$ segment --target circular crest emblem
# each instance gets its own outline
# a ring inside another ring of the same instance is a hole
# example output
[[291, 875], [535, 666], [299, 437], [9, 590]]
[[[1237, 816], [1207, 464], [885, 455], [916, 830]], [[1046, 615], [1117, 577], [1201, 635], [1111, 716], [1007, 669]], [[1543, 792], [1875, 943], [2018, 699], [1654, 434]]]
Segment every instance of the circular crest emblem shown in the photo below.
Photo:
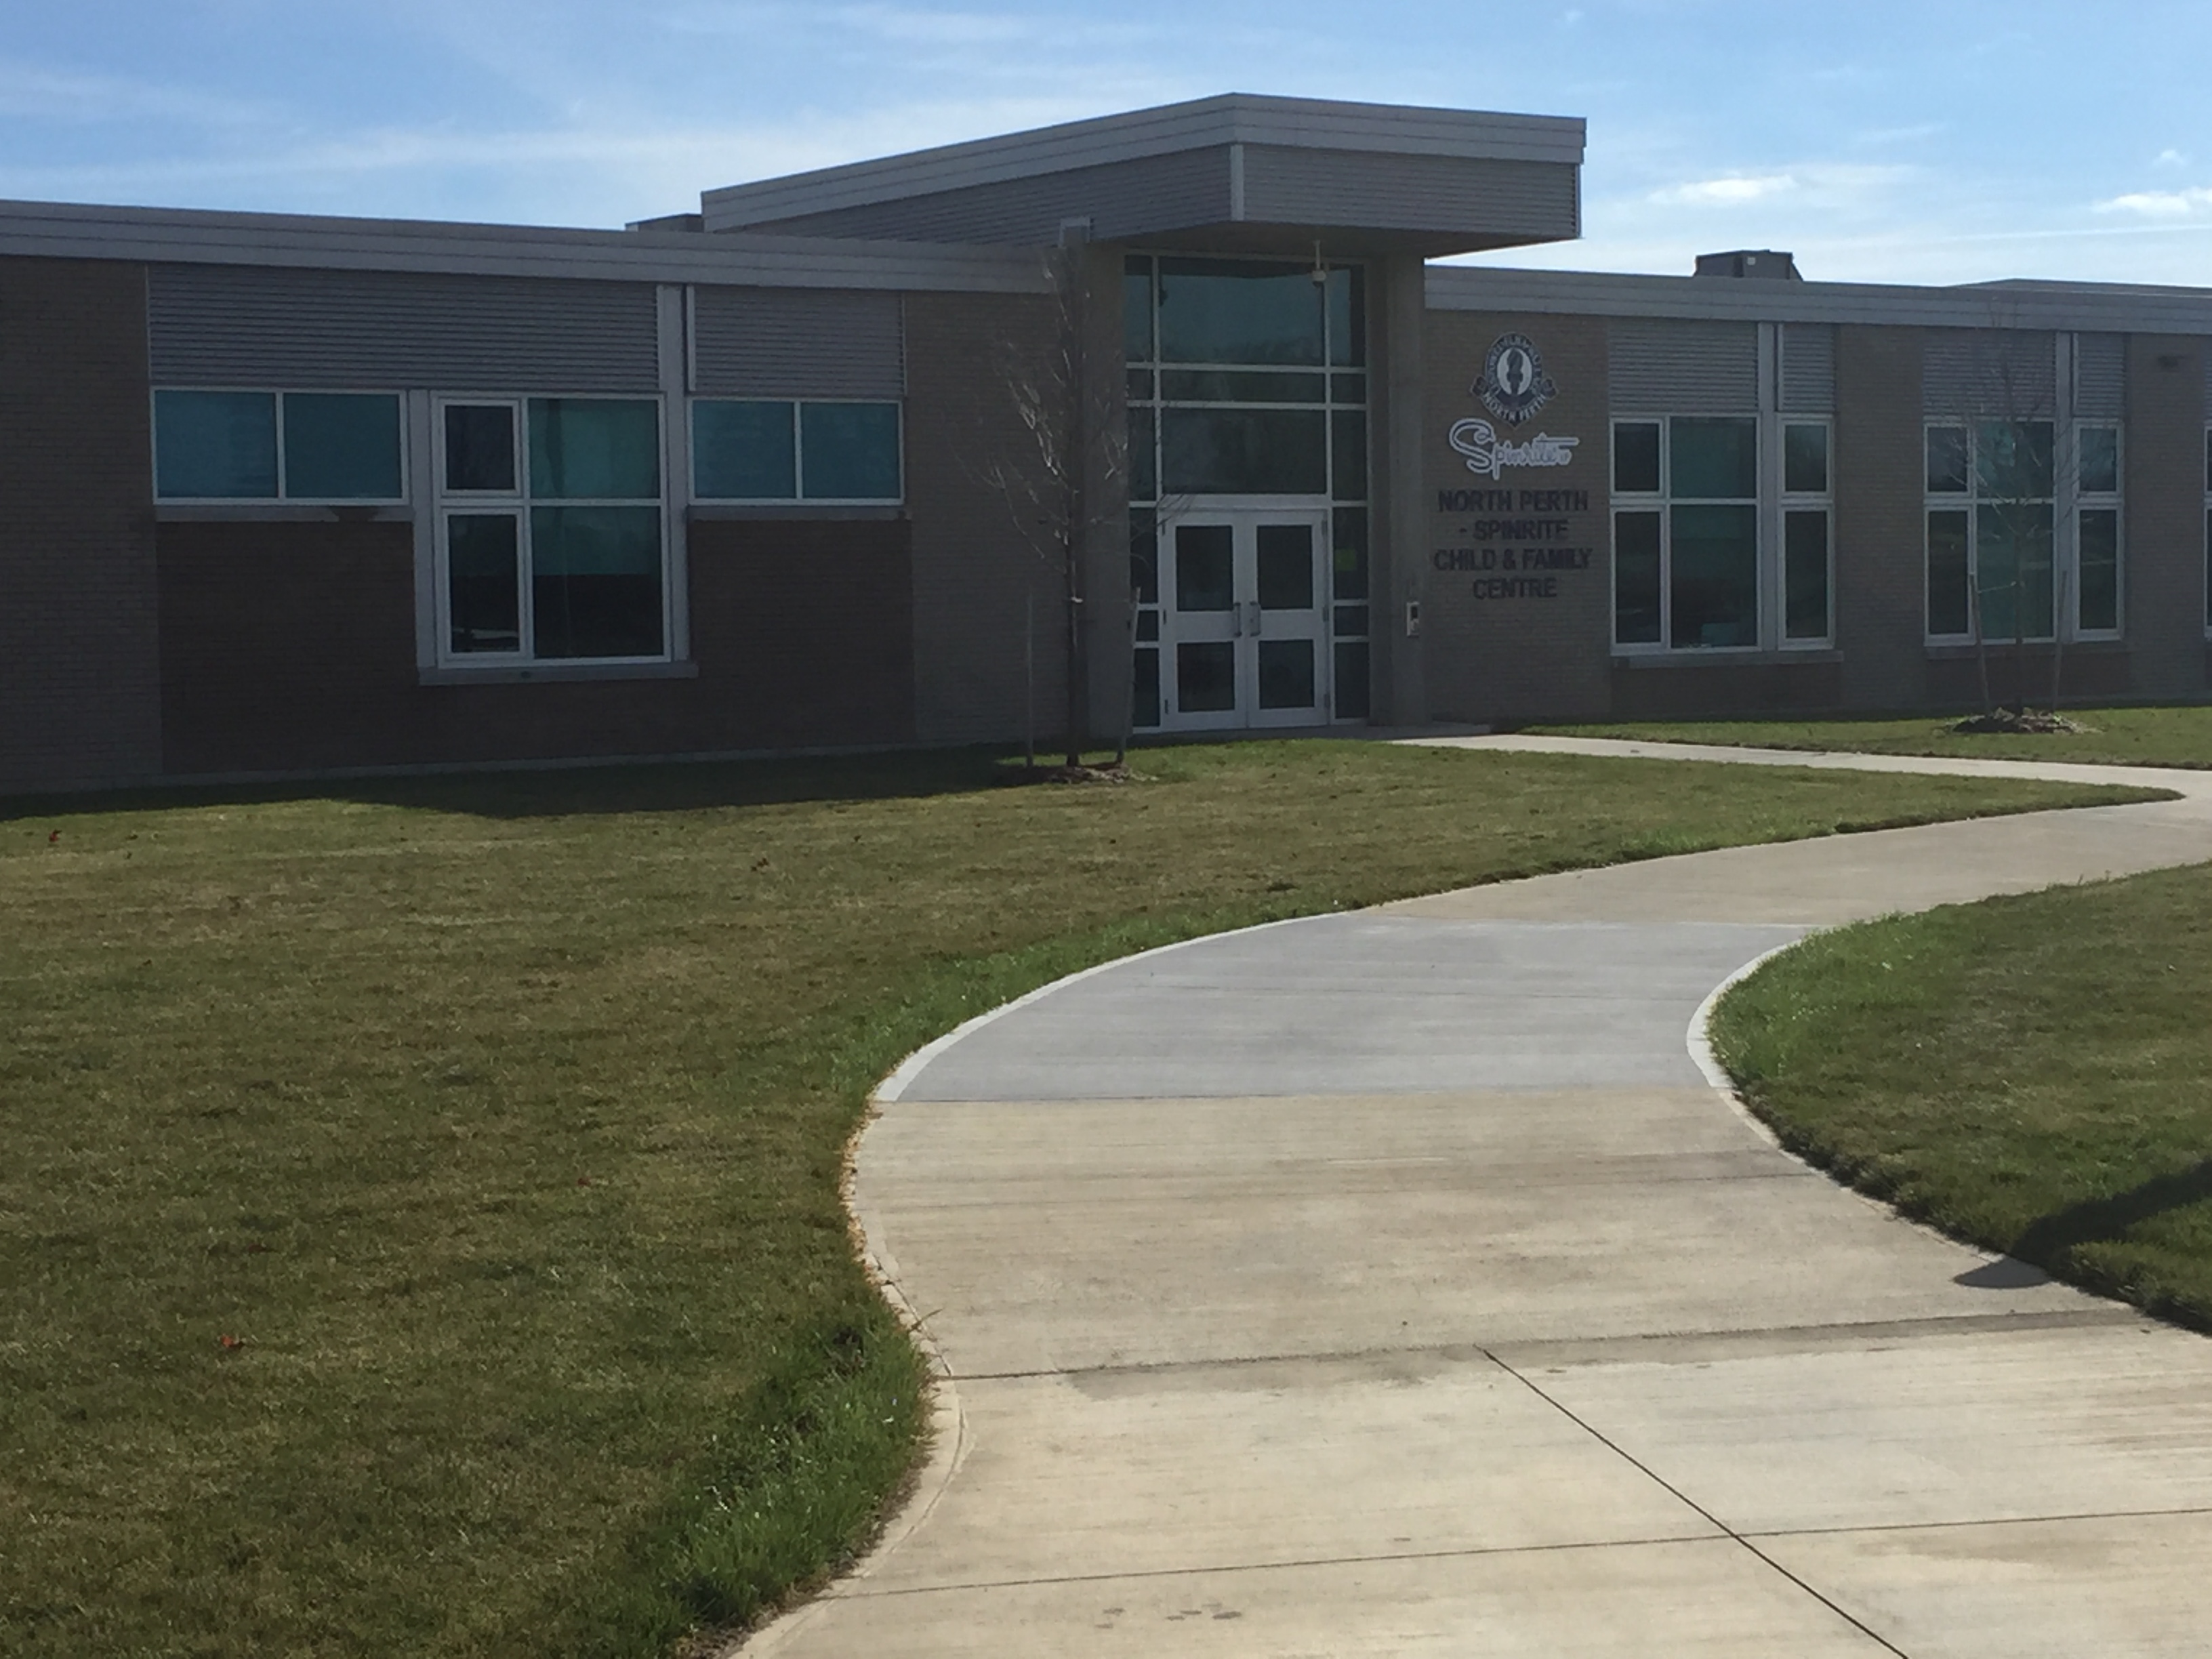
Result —
[[1556, 394], [1556, 386], [1544, 372], [1540, 354], [1530, 338], [1516, 332], [1499, 336], [1490, 347], [1482, 372], [1473, 390], [1483, 405], [1498, 418], [1516, 426], [1530, 418]]

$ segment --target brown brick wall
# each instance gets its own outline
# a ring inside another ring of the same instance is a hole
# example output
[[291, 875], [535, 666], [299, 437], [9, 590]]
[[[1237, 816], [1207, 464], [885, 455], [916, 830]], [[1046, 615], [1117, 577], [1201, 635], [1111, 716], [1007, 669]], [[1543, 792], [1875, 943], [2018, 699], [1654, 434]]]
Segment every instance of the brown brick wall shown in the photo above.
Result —
[[1024, 730], [1025, 600], [1035, 645], [1036, 721], [1041, 741], [1060, 728], [1066, 658], [1065, 589], [1061, 573], [1020, 535], [1005, 498], [983, 481], [993, 467], [1034, 465], [1006, 386], [1006, 365], [1017, 353], [1042, 351], [1050, 334], [1052, 307], [1047, 299], [996, 295], [913, 295], [906, 301], [908, 494], [913, 523], [915, 722], [921, 740], [937, 743], [1019, 740]]
[[2135, 695], [2154, 697], [2200, 697], [2205, 690], [2204, 368], [2202, 340], [2135, 335], [2129, 339], [2127, 419], [2124, 436], [2126, 476], [2124, 481], [2124, 567], [2127, 641], [2132, 648]]
[[415, 668], [412, 553], [407, 526], [377, 524], [170, 524], [160, 530], [165, 769], [187, 775], [903, 743], [913, 740], [911, 586], [904, 522], [750, 521], [694, 525], [690, 534], [692, 629], [697, 678], [424, 687]]
[[[1603, 319], [1431, 311], [1425, 320], [1425, 429], [1418, 435], [1428, 464], [1426, 599], [1423, 623], [1427, 714], [1432, 720], [1484, 722], [1603, 716], [1610, 707], [1611, 617], [1607, 333]], [[1540, 351], [1558, 396], [1518, 428], [1489, 415], [1471, 392], [1493, 340], [1508, 331], [1527, 334]], [[1559, 468], [1506, 470], [1501, 480], [1474, 475], [1446, 439], [1452, 424], [1463, 417], [1487, 418], [1509, 441], [1523, 441], [1540, 432], [1580, 439], [1572, 464]], [[1522, 577], [1529, 549], [1587, 554], [1583, 568], [1525, 573], [1547, 596], [1504, 596], [1501, 585]], [[1506, 491], [1514, 506], [1441, 509], [1439, 491]], [[1565, 538], [1537, 541], [1498, 526], [1526, 520], [1566, 523]], [[1577, 491], [1588, 503], [1577, 508], [1547, 506], [1529, 497], [1554, 491]], [[1437, 568], [1439, 550], [1450, 560], [1493, 560], [1481, 571]]]
[[122, 263], [0, 258], [0, 792], [110, 785], [153, 776], [160, 763], [155, 589], [143, 267]]
[[1874, 709], [1923, 706], [1929, 700], [1925, 641], [1924, 542], [1921, 334], [1906, 329], [1846, 325], [1838, 328], [1834, 434], [1835, 642], [1844, 659], [1840, 696], [1848, 708]]

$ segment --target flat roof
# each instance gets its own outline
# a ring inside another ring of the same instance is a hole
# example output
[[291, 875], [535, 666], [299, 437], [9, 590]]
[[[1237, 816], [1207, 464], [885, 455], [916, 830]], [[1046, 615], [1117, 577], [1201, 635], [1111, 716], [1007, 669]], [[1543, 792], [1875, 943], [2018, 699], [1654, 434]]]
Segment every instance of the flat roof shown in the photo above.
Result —
[[468, 223], [0, 201], [0, 255], [529, 276], [628, 282], [945, 291], [1042, 292], [1048, 283], [1033, 249], [761, 234], [711, 237], [687, 231], [610, 231]]
[[1573, 118], [1229, 94], [706, 191], [701, 197], [707, 229], [714, 231], [1231, 144], [1493, 161], [1534, 161], [1579, 167], [1586, 148], [1586, 123]]
[[1967, 329], [2010, 329], [2212, 335], [2212, 289], [2018, 280], [1953, 286], [1793, 282], [1731, 277], [1601, 273], [1431, 264], [1426, 270], [1427, 305], [1437, 310], [1487, 310], [1667, 319], [1829, 323]]

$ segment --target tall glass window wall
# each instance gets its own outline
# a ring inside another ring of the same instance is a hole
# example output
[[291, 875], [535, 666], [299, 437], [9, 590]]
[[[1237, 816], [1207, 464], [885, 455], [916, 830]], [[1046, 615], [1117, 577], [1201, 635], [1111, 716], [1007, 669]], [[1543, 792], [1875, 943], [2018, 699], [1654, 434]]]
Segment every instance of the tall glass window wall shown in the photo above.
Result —
[[1124, 311], [1128, 385], [1133, 581], [1138, 601], [1134, 724], [1142, 728], [1160, 724], [1158, 532], [1162, 514], [1194, 496], [1290, 496], [1330, 502], [1335, 717], [1365, 719], [1369, 683], [1367, 385], [1363, 273], [1358, 269], [1330, 269], [1316, 282], [1313, 267], [1286, 263], [1139, 255], [1126, 262]]

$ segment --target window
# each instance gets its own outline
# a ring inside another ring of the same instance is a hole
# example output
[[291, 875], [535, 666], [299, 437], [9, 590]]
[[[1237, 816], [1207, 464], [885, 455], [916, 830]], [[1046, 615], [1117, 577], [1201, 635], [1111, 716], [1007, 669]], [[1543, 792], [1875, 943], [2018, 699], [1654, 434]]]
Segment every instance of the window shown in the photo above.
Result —
[[848, 504], [895, 504], [902, 498], [900, 405], [888, 402], [696, 399], [690, 407], [694, 495], [699, 501], [776, 502], [801, 501]]
[[1675, 649], [1753, 648], [1759, 641], [1759, 422], [1754, 416], [1675, 416], [1667, 420], [1618, 421], [1613, 427], [1614, 568], [1614, 638], [1620, 646]]
[[2117, 426], [2081, 426], [2076, 428], [2077, 460], [2074, 544], [2073, 623], [2077, 636], [2115, 636], [2121, 631], [2121, 491], [2120, 434]]
[[[2055, 632], [2057, 568], [2054, 531], [2057, 477], [2052, 422], [1984, 419], [1930, 423], [1925, 429], [1926, 582], [1927, 631], [1931, 640], [2049, 640]], [[2112, 575], [2117, 583], [2117, 504], [2112, 519]], [[2107, 478], [2117, 494], [2116, 450], [2115, 470]]]
[[1832, 591], [1830, 431], [1826, 422], [1788, 421], [1783, 424], [1783, 495], [1782, 514], [1783, 599], [1782, 636], [1786, 645], [1823, 644], [1830, 639]]
[[294, 501], [307, 504], [398, 503], [405, 500], [399, 398], [397, 393], [162, 389], [154, 392], [155, 495], [161, 501], [218, 502]]
[[454, 659], [637, 659], [664, 656], [666, 632], [659, 405], [651, 399], [534, 398], [524, 400], [449, 400], [439, 407], [440, 537], [446, 652]]
[[1297, 495], [1330, 502], [1332, 710], [1336, 719], [1363, 720], [1369, 714], [1368, 434], [1364, 270], [1353, 266], [1328, 269], [1318, 283], [1310, 264], [1133, 255], [1124, 262], [1124, 350], [1127, 360], [1133, 587], [1135, 597], [1134, 724], [1156, 727], [1163, 714], [1160, 649], [1163, 605], [1156, 575], [1161, 495]]

